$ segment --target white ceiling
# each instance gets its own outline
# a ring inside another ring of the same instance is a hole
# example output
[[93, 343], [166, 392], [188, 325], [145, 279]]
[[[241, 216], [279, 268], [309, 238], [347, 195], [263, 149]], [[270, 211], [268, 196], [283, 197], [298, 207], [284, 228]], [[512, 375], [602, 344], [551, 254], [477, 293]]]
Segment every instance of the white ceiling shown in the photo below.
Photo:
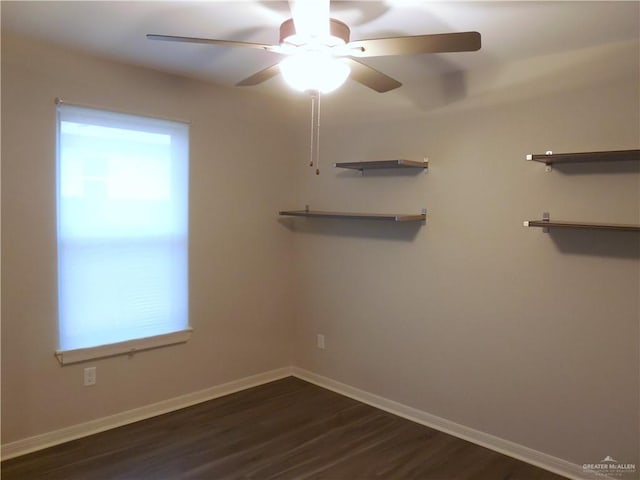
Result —
[[[152, 33], [277, 44], [279, 24], [290, 16], [288, 3], [281, 1], [236, 1], [181, 2], [133, 1], [15, 2], [1, 1], [2, 31], [38, 39], [128, 63], [227, 85], [232, 84], [278, 61], [274, 54], [253, 49], [154, 41], [146, 40], [145, 34]], [[478, 52], [370, 58], [364, 62], [403, 82], [407, 88], [425, 78], [519, 61], [528, 58], [625, 41], [639, 40], [640, 34], [640, 1], [532, 2], [508, 1], [482, 2], [387, 0], [383, 1], [334, 1], [331, 6], [332, 16], [346, 22], [351, 28], [351, 40], [373, 38], [476, 30], [482, 34], [482, 49]], [[274, 79], [252, 88], [281, 94], [289, 94], [282, 82]], [[357, 85], [373, 95], [379, 94]]]

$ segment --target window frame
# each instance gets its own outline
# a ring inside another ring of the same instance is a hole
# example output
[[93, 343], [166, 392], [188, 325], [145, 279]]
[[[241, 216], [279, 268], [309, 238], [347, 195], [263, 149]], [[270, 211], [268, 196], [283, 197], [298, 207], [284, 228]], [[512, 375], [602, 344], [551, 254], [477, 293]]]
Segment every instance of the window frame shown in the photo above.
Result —
[[[96, 359], [124, 355], [133, 355], [139, 352], [174, 345], [185, 343], [190, 339], [194, 329], [190, 326], [188, 291], [189, 239], [189, 189], [188, 185], [190, 156], [190, 122], [133, 113], [117, 111], [111, 109], [65, 102], [57, 97], [56, 102], [56, 153], [55, 157], [56, 165], [56, 226], [60, 220], [60, 171], [61, 157], [60, 142], [62, 118], [60, 112], [60, 108], [68, 107], [96, 111], [96, 115], [110, 114], [135, 117], [141, 120], [147, 119], [151, 121], [168, 122], [186, 125], [186, 182], [186, 247], [186, 302], [186, 327], [156, 335], [145, 336], [109, 343], [78, 348], [62, 348], [60, 339], [61, 329], [60, 292], [60, 258], [57, 252], [56, 263], [57, 278], [56, 287], [57, 313], [56, 320], [58, 349], [54, 353], [56, 358], [61, 365], [73, 364]], [[56, 251], [60, 250], [60, 233], [56, 232]], [[128, 128], [127, 122], [123, 123], [122, 128]]]

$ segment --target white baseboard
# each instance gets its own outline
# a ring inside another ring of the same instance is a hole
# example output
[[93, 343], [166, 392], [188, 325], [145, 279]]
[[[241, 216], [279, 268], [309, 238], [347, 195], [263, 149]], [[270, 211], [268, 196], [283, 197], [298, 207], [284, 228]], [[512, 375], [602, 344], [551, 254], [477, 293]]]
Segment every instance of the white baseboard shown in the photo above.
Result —
[[2, 445], [0, 449], [0, 459], [5, 460], [73, 440], [180, 409], [293, 375], [301, 379], [396, 415], [534, 465], [544, 469], [575, 480], [615, 480], [600, 473], [584, 471], [582, 467], [567, 461], [481, 431], [476, 430], [397, 402], [297, 367], [284, 367], [233, 381], [203, 390], [113, 415]]
[[202, 390], [156, 403], [69, 427], [5, 444], [0, 447], [0, 459], [5, 460], [73, 440], [142, 420], [197, 404], [292, 375], [292, 367], [284, 367], [233, 381]]
[[581, 466], [481, 431], [464, 426], [451, 421], [405, 405], [337, 381], [294, 366], [292, 372], [293, 376], [354, 399], [393, 414], [468, 441], [558, 474], [576, 480], [611, 479], [599, 473], [585, 472]]

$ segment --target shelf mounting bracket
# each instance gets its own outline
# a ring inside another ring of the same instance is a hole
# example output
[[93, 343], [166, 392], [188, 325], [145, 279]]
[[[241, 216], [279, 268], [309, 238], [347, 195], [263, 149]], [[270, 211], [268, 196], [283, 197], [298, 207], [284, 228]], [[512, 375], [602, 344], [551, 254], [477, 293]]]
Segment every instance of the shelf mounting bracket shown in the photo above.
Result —
[[[550, 172], [552, 171], [552, 167], [551, 164], [547, 163], [545, 165], [545, 172]], [[553, 155], [553, 151], [549, 150], [545, 152], [545, 155], [549, 155], [549, 156]], [[548, 232], [548, 229], [547, 230]]]
[[[551, 162], [545, 162], [545, 172], [551, 172], [552, 170]], [[534, 155], [532, 154], [527, 154], [526, 156], [526, 160], [531, 161], [533, 160]], [[549, 150], [545, 152], [545, 155], [549, 156], [553, 155], [553, 152]]]
[[[551, 221], [550, 220], [550, 213], [548, 212], [543, 212], [542, 215], [542, 221], [547, 222]], [[543, 227], [542, 232], [545, 233], [549, 233], [549, 228], [547, 227]]]

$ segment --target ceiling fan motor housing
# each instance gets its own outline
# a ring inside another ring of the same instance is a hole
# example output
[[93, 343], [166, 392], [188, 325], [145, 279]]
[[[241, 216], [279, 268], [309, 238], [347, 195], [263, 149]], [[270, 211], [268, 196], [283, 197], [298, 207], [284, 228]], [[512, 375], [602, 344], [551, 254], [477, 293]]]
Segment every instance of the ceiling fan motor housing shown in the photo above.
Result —
[[[349, 43], [350, 37], [350, 29], [344, 22], [330, 17], [330, 35], [344, 41], [345, 44]], [[292, 18], [290, 18], [283, 22], [280, 27], [280, 44], [284, 43], [287, 39], [296, 35], [294, 23]]]

